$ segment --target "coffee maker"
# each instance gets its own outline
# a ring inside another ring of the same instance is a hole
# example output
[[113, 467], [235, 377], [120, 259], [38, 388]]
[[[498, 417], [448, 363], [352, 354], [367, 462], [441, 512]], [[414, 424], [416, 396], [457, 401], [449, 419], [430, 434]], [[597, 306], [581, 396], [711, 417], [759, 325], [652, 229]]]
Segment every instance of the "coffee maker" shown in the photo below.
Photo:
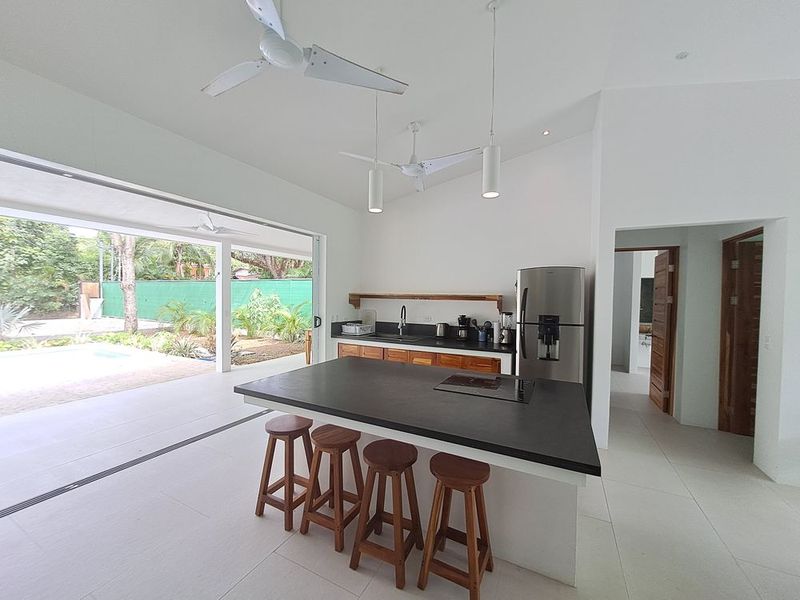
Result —
[[457, 338], [464, 340], [468, 339], [470, 322], [471, 322], [471, 319], [465, 315], [459, 315], [458, 319]]
[[513, 320], [513, 313], [509, 312], [500, 312], [500, 336], [499, 343], [503, 345], [512, 345], [514, 342], [514, 334], [515, 324]]

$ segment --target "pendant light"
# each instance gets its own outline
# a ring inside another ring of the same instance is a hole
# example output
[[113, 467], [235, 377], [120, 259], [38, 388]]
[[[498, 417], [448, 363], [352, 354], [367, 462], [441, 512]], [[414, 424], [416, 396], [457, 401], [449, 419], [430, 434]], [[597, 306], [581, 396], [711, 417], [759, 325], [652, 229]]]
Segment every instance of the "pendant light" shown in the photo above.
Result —
[[368, 198], [368, 209], [370, 213], [383, 213], [383, 174], [378, 165], [378, 95], [376, 91], [375, 98], [375, 146], [373, 167], [369, 171]]
[[487, 9], [492, 12], [492, 65], [490, 119], [489, 144], [483, 150], [482, 194], [483, 198], [492, 199], [499, 197], [500, 193], [498, 189], [500, 156], [500, 147], [494, 143], [494, 117], [495, 95], [495, 64], [496, 42], [496, 4], [494, 0], [487, 5]]

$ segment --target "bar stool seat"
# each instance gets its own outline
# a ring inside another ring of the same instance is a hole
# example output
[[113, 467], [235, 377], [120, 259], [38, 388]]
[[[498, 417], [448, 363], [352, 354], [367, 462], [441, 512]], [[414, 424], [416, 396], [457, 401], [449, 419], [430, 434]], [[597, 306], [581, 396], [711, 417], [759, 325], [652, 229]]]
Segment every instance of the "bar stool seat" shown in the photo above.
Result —
[[[310, 480], [295, 473], [294, 456], [295, 439], [302, 438], [309, 471], [311, 467], [312, 450], [309, 433], [313, 420], [293, 415], [283, 415], [265, 422], [265, 430], [269, 435], [266, 454], [259, 489], [255, 513], [258, 517], [263, 515], [265, 505], [267, 504], [284, 512], [284, 526], [287, 531], [293, 530], [293, 513], [296, 508], [305, 502]], [[277, 440], [285, 444], [284, 461], [284, 475], [273, 483], [269, 483]], [[301, 494], [295, 495], [295, 484], [304, 488]], [[274, 495], [280, 488], [284, 488], [283, 499]]]
[[[351, 569], [358, 569], [361, 554], [365, 553], [395, 566], [395, 582], [398, 589], [405, 587], [405, 561], [415, 545], [422, 550], [423, 542], [418, 505], [412, 467], [417, 459], [417, 449], [409, 444], [392, 440], [378, 440], [367, 445], [363, 451], [363, 457], [368, 466], [367, 478], [359, 518], [359, 523], [350, 562]], [[372, 533], [380, 534], [383, 522], [393, 526], [393, 548], [388, 548], [368, 539]], [[384, 509], [387, 476], [392, 481], [392, 513], [387, 513]], [[411, 516], [410, 520], [403, 517], [402, 477], [405, 477], [407, 495]], [[369, 516], [371, 500], [376, 477], [378, 477], [378, 493], [374, 516]], [[403, 530], [409, 531], [408, 536], [403, 540]]]
[[[480, 585], [485, 571], [493, 571], [493, 560], [489, 536], [483, 487], [490, 477], [490, 468], [488, 464], [439, 452], [431, 458], [430, 469], [436, 480], [432, 509], [425, 542], [422, 565], [419, 575], [418, 587], [424, 590], [431, 572], [436, 574], [468, 589], [470, 600], [480, 600]], [[447, 538], [467, 546], [468, 571], [461, 570], [436, 558], [436, 552], [443, 550]], [[449, 519], [453, 490], [464, 493], [466, 532], [449, 527]]]
[[[340, 553], [344, 547], [344, 531], [347, 525], [357, 517], [360, 509], [364, 485], [357, 444], [361, 436], [360, 432], [332, 425], [323, 425], [311, 432], [314, 448], [311, 463], [309, 480], [313, 483], [313, 489], [306, 497], [300, 531], [304, 535], [308, 533], [310, 523], [313, 522], [334, 532], [335, 550]], [[345, 490], [343, 483], [343, 454], [349, 451], [355, 481], [356, 493]], [[318, 483], [323, 454], [328, 454], [330, 463], [329, 487], [325, 492], [321, 492]], [[318, 511], [327, 503], [333, 510], [333, 517]], [[345, 514], [344, 501], [353, 505]]]

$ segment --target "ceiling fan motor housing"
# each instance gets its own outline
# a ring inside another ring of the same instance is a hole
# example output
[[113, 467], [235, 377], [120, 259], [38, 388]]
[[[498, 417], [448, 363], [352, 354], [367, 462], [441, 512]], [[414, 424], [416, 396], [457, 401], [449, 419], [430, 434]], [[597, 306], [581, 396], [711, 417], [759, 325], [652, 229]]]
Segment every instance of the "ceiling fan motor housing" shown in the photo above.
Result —
[[259, 45], [260, 50], [265, 59], [272, 65], [284, 69], [294, 69], [304, 64], [304, 55], [303, 50], [287, 40], [282, 39], [276, 32], [270, 29], [265, 29], [261, 37]]

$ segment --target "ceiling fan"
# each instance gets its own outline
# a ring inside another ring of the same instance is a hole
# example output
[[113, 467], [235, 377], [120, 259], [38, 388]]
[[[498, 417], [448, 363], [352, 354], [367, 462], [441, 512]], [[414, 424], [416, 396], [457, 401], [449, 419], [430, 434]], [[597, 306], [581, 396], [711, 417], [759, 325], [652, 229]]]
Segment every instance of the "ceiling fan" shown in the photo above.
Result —
[[206, 234], [208, 233], [216, 235], [232, 234], [247, 235], [253, 235], [253, 233], [222, 226], [217, 226], [213, 221], [209, 212], [206, 212], [201, 215], [202, 221], [199, 225], [193, 226], [185, 226], [175, 227], [178, 229], [192, 230], [193, 231]]
[[372, 157], [346, 152], [340, 152], [341, 155], [360, 160], [395, 167], [399, 169], [402, 174], [415, 179], [415, 187], [418, 192], [424, 191], [424, 176], [436, 172], [474, 157], [480, 156], [482, 151], [479, 147], [451, 154], [429, 159], [418, 160], [416, 154], [416, 136], [422, 126], [416, 120], [407, 125], [412, 134], [412, 151], [408, 163], [393, 163], [377, 160]]
[[281, 19], [273, 0], [246, 0], [247, 5], [253, 15], [264, 27], [259, 44], [262, 58], [241, 63], [225, 71], [201, 90], [211, 96], [216, 96], [233, 88], [256, 76], [268, 65], [289, 70], [305, 67], [305, 76], [398, 94], [402, 94], [408, 88], [407, 84], [366, 68], [330, 52], [314, 44], [309, 48], [304, 48], [287, 39]]

